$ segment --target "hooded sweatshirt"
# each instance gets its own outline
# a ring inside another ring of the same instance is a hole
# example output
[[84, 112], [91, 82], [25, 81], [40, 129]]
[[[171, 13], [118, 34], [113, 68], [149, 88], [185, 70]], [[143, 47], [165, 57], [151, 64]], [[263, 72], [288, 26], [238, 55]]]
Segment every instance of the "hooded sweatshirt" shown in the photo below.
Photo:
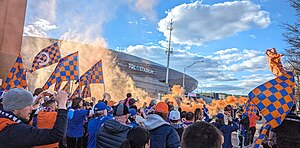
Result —
[[158, 115], [154, 114], [149, 114], [151, 115], [148, 115], [144, 122], [144, 124], [149, 131], [150, 133], [150, 148], [176, 148], [180, 147], [180, 140], [178, 134], [174, 128], [169, 125], [169, 123], [165, 122], [165, 120]]
[[122, 143], [126, 140], [128, 131], [130, 130], [130, 127], [122, 124], [119, 122], [115, 120], [110, 120], [106, 121], [98, 132], [96, 142], [97, 140], [97, 147], [103, 148], [120, 147]]

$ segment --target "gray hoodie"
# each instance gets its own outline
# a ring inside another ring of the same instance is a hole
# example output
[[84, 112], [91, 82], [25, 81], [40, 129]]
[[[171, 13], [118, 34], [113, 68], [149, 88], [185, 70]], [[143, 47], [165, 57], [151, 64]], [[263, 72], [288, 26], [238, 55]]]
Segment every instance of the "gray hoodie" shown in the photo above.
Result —
[[144, 124], [148, 130], [152, 130], [156, 128], [162, 126], [160, 125], [168, 124], [168, 125], [170, 124], [166, 122], [163, 118], [156, 114], [149, 114], [146, 118], [144, 122]]

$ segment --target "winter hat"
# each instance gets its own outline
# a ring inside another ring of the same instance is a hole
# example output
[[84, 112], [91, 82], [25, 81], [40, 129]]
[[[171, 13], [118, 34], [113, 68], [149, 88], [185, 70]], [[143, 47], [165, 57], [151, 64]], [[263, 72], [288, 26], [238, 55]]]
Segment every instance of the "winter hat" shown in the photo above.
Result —
[[33, 104], [33, 97], [32, 93], [24, 89], [18, 88], [15, 88], [11, 89], [4, 95], [3, 100], [3, 108], [5, 111], [9, 111], [16, 110], [26, 107]]
[[122, 104], [119, 104], [115, 107], [114, 112], [114, 116], [121, 116], [129, 114], [128, 107], [126, 105]]
[[222, 113], [218, 113], [216, 116], [216, 117], [224, 120], [224, 115]]
[[169, 119], [172, 120], [179, 120], [180, 118], [180, 112], [176, 110], [172, 110], [169, 115]]
[[152, 99], [154, 100], [151, 100], [150, 105], [151, 107], [156, 105], [156, 100]]
[[137, 111], [134, 109], [130, 109], [129, 112], [130, 112], [130, 116], [133, 116], [137, 114]]
[[102, 111], [107, 109], [107, 105], [103, 102], [100, 102], [96, 104], [94, 108], [94, 111], [97, 112], [98, 111]]
[[156, 104], [154, 108], [155, 108], [155, 112], [166, 113], [168, 113], [168, 105], [164, 102], [160, 102]]
[[135, 99], [131, 98], [129, 101], [129, 104], [130, 106], [137, 102]]

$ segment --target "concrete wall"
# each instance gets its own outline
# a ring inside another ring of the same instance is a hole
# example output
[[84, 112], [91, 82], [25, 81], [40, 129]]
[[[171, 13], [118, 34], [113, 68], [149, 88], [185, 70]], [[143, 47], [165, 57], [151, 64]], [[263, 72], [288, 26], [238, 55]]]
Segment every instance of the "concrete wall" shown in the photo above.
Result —
[[[24, 24], [26, 10], [26, 6], [27, 0], [0, 0], [0, 82], [5, 80], [21, 49], [22, 39]], [[1, 83], [0, 83], [1, 86], [3, 84]]]

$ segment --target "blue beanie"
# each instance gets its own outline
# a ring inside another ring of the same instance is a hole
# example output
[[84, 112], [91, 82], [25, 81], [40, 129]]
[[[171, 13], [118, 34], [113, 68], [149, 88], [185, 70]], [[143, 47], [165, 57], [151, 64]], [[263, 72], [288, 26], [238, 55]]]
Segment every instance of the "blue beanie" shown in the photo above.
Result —
[[220, 113], [219, 112], [216, 116], [216, 117], [221, 119], [224, 120], [224, 114]]

